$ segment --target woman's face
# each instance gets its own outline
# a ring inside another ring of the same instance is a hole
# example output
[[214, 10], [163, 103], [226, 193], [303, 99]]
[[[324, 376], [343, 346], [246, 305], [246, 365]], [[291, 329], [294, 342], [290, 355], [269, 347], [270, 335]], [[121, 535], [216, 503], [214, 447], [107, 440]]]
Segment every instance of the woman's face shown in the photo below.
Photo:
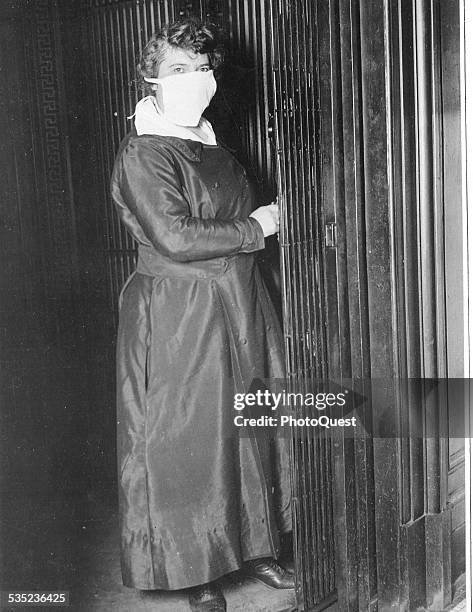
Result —
[[[159, 66], [157, 78], [164, 78], [168, 76], [179, 74], [185, 74], [190, 72], [199, 71], [206, 72], [211, 70], [210, 62], [208, 54], [204, 53], [202, 54], [179, 48], [169, 47], [162, 61]], [[154, 86], [156, 99], [158, 104], [161, 109], [163, 108], [161, 86]]]

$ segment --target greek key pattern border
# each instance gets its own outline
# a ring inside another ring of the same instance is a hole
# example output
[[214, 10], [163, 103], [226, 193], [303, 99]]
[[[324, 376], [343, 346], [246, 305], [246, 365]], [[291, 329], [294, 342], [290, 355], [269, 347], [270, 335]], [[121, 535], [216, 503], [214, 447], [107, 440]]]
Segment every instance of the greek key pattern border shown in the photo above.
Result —
[[68, 154], [65, 122], [62, 118], [66, 101], [61, 98], [63, 89], [62, 79], [61, 50], [57, 46], [59, 22], [57, 0], [34, 0], [31, 18], [32, 36], [35, 59], [35, 75], [37, 119], [37, 140], [35, 144], [38, 150], [40, 174], [37, 179], [46, 200], [41, 206], [42, 213], [47, 215], [48, 219], [47, 253], [49, 258], [48, 292], [52, 308], [56, 311], [58, 329], [62, 333], [70, 328], [70, 318], [73, 306], [74, 258], [75, 236], [71, 186], [69, 181]]

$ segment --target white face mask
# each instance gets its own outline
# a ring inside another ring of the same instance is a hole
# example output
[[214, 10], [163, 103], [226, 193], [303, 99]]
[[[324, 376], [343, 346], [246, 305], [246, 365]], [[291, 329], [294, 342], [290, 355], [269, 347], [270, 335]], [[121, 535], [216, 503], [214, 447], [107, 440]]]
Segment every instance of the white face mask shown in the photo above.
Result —
[[194, 127], [198, 125], [203, 112], [208, 106], [217, 89], [217, 85], [212, 71], [193, 71], [188, 73], [172, 75], [161, 78], [144, 78], [147, 82], [156, 84], [161, 87], [162, 105], [161, 111], [165, 118], [176, 125]]

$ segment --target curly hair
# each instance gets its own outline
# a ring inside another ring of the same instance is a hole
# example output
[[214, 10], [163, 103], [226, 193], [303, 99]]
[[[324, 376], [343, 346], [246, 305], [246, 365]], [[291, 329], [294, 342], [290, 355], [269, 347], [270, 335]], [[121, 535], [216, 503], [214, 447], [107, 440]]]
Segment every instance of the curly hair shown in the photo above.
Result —
[[219, 68], [223, 65], [224, 51], [222, 31], [211, 23], [203, 22], [193, 18], [189, 18], [165, 25], [159, 30], [153, 34], [143, 49], [137, 66], [138, 84], [146, 93], [151, 93], [151, 87], [144, 79], [144, 77], [157, 78], [159, 67], [165, 56], [166, 52], [169, 48], [179, 48], [197, 53], [208, 54], [211, 68], [216, 72], [215, 76], [218, 77]]

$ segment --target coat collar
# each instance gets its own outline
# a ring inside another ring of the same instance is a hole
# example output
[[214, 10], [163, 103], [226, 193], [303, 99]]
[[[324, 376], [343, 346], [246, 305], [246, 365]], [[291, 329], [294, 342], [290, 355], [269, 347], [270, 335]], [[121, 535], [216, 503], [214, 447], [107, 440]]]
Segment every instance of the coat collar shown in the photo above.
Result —
[[156, 138], [179, 150], [185, 157], [191, 161], [197, 162], [201, 162], [203, 145], [202, 142], [178, 138], [173, 136], [147, 135], [137, 136], [136, 129], [133, 127], [129, 133], [129, 137], [148, 138]]
[[201, 162], [203, 145], [200, 141], [187, 140], [171, 136], [162, 137], [176, 148], [185, 156], [192, 161]]

